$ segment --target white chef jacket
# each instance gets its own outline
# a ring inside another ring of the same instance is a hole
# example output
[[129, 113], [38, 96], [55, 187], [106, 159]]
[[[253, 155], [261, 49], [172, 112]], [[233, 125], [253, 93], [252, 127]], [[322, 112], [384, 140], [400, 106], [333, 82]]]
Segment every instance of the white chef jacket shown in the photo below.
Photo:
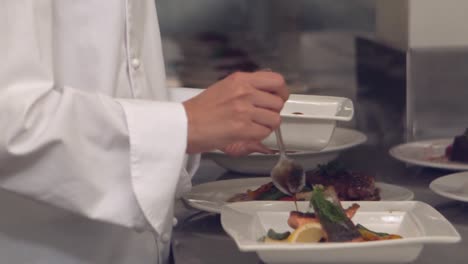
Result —
[[167, 261], [173, 218], [174, 198], [178, 191], [189, 188], [191, 171], [183, 169], [186, 163], [187, 119], [182, 103], [168, 102], [172, 95], [165, 87], [165, 77], [158, 24], [154, 0], [2, 0], [0, 4], [0, 216], [0, 263], [11, 264], [37, 263], [41, 264], [154, 263]]

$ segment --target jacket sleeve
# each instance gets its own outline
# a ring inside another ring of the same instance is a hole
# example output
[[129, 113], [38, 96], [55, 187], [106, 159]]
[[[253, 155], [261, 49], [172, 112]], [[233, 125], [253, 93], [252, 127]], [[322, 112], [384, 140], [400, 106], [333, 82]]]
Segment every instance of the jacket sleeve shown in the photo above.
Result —
[[58, 87], [54, 80], [52, 41], [52, 24], [49, 18], [51, 1], [20, 1], [0, 2], [0, 84], [0, 187], [79, 214], [90, 218], [133, 228], [143, 228], [149, 223], [158, 231], [170, 212], [184, 158], [186, 144], [187, 122], [183, 106], [179, 103], [130, 100], [119, 100], [96, 93], [88, 93], [69, 87]]
[[[183, 167], [176, 191], [176, 197], [178, 198], [184, 194], [191, 190], [192, 184], [192, 178], [198, 169], [201, 159], [201, 154], [196, 154], [194, 155], [186, 155], [184, 160]], [[170, 95], [170, 100], [174, 102], [183, 102], [197, 95], [203, 91], [203, 89], [177, 87], [169, 89]]]

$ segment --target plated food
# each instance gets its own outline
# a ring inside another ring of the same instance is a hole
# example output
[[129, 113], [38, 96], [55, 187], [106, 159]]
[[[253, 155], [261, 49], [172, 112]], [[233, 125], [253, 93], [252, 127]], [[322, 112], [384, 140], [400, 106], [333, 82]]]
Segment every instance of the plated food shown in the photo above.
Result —
[[340, 200], [353, 201], [377, 201], [381, 199], [380, 194], [380, 190], [376, 185], [375, 176], [355, 171], [348, 170], [335, 160], [324, 165], [319, 165], [316, 169], [306, 173], [306, 185], [303, 190], [294, 197], [286, 195], [280, 191], [270, 182], [258, 187], [254, 190], [247, 190], [231, 197], [226, 201], [233, 202], [259, 200], [268, 200], [291, 201], [293, 200], [306, 201], [310, 200], [312, 193], [312, 189], [314, 185], [331, 186], [336, 190], [337, 195]]
[[445, 152], [445, 156], [448, 160], [457, 162], [461, 162], [468, 163], [468, 128], [464, 133], [464, 134], [456, 136], [451, 144], [446, 148]]
[[[221, 219], [222, 227], [235, 242], [241, 252], [256, 252], [261, 260], [266, 263], [392, 263], [412, 263], [419, 255], [425, 244], [442, 244], [459, 242], [461, 237], [451, 223], [432, 207], [426, 203], [415, 201], [402, 201], [398, 202], [384, 201], [362, 201], [358, 202], [359, 207], [352, 218], [352, 222], [363, 226], [371, 230], [371, 234], [366, 234], [366, 230], [355, 225], [362, 237], [367, 236], [371, 237], [380, 233], [395, 234], [402, 237], [397, 239], [378, 239], [377, 241], [355, 242], [346, 241], [350, 239], [360, 238], [353, 230], [346, 231], [346, 235], [340, 235], [339, 226], [334, 223], [328, 228], [326, 239], [345, 238], [346, 242], [312, 243], [305, 242], [287, 243], [266, 243], [258, 239], [267, 234], [270, 229], [275, 230], [280, 233], [289, 231], [288, 239], [297, 241], [306, 240], [324, 231], [317, 232], [317, 223], [306, 223], [297, 228], [291, 228], [288, 223], [291, 213], [295, 208], [294, 203], [287, 201], [249, 201], [251, 202], [228, 203], [223, 206], [221, 212]], [[310, 202], [297, 202], [300, 212], [309, 212]], [[342, 208], [352, 207], [355, 202], [347, 202], [341, 201]], [[325, 225], [320, 224], [325, 231]]]
[[[271, 182], [271, 177], [253, 177], [251, 178], [245, 178], [231, 179], [209, 182], [193, 186], [190, 192], [183, 195], [183, 200], [190, 206], [196, 209], [212, 213], [220, 213], [223, 205], [230, 203], [228, 200], [238, 194], [245, 193], [247, 189], [254, 190], [261, 186]], [[409, 189], [404, 187], [376, 181], [375, 186], [379, 191], [380, 201], [406, 201], [414, 199], [414, 193]]]
[[[460, 160], [454, 160], [453, 153], [453, 145], [456, 138], [446, 138], [442, 139], [437, 139], [418, 141], [411, 142], [392, 147], [389, 152], [391, 156], [406, 163], [421, 166], [441, 169], [454, 170], [468, 170], [468, 162], [458, 161]], [[456, 152], [458, 152], [460, 148], [456, 145]]]
[[309, 209], [307, 212], [291, 211], [287, 223], [294, 231], [288, 231], [279, 233], [273, 229], [269, 229], [266, 235], [261, 237], [260, 240], [266, 243], [302, 243], [347, 242], [358, 242], [397, 239], [403, 238], [399, 235], [372, 231], [360, 224], [355, 225], [351, 219], [356, 213], [359, 208], [358, 204], [354, 203], [346, 209], [343, 208], [335, 190], [332, 185], [326, 188], [320, 185], [315, 185], [310, 200]]

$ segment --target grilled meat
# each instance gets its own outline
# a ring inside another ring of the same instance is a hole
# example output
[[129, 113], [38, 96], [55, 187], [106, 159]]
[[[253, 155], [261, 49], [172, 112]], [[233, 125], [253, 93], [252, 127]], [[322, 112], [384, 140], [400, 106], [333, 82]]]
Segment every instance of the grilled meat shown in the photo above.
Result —
[[[325, 186], [333, 186], [340, 200], [347, 201], [369, 201], [380, 200], [380, 191], [375, 184], [375, 177], [371, 175], [365, 174], [344, 169], [334, 162], [324, 165], [320, 165], [316, 170], [312, 171], [306, 172], [306, 185], [300, 193], [297, 193], [295, 198], [299, 201], [309, 201], [312, 194], [312, 187], [317, 184]], [[295, 200], [294, 197], [286, 195], [277, 189], [272, 182], [270, 182], [261, 186], [254, 190], [247, 190], [246, 193], [237, 194], [229, 199], [228, 202], [232, 202], [258, 200], [270, 200], [291, 201]]]
[[333, 186], [340, 200], [350, 201], [365, 200], [373, 201], [374, 200], [380, 200], [380, 191], [375, 184], [375, 178], [374, 176], [344, 169], [335, 163], [329, 163], [329, 164], [321, 166], [317, 169], [306, 173], [306, 180], [308, 185], [311, 186], [319, 184], [325, 186]]

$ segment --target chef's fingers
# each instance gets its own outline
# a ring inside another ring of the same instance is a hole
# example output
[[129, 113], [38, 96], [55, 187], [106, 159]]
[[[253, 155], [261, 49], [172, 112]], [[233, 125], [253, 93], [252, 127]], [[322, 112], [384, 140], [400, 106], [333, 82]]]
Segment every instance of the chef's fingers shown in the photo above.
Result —
[[[254, 108], [254, 110], [252, 114], [252, 121], [255, 123], [270, 129], [269, 133], [270, 132], [280, 126], [281, 120], [281, 119], [280, 115], [276, 112], [269, 110], [261, 108]], [[270, 135], [268, 133], [266, 136]]]
[[275, 151], [269, 148], [260, 142], [250, 142], [248, 143], [247, 143], [245, 148], [248, 153], [247, 154], [253, 153], [255, 152], [265, 154], [274, 154], [275, 152]]
[[248, 126], [248, 129], [241, 131], [239, 131], [237, 136], [239, 140], [246, 141], [260, 141], [264, 139], [269, 135], [271, 134], [272, 130], [269, 126], [264, 124], [258, 123], [255, 121]]
[[259, 71], [260, 72], [249, 73], [241, 72], [237, 72], [227, 77], [235, 81], [242, 82], [246, 82], [255, 88], [271, 93], [275, 94], [282, 98], [285, 102], [289, 97], [289, 92], [284, 79], [283, 76], [275, 72]]
[[251, 96], [252, 104], [257, 107], [268, 109], [272, 110], [276, 112], [280, 112], [284, 105], [284, 102], [280, 97], [270, 93], [260, 90], [255, 90], [252, 94]]
[[229, 145], [223, 149], [222, 148], [223, 153], [224, 151], [227, 155], [235, 157], [244, 156], [252, 153], [273, 154], [274, 154], [274, 151], [265, 146], [260, 142], [252, 141], [241, 141]]

